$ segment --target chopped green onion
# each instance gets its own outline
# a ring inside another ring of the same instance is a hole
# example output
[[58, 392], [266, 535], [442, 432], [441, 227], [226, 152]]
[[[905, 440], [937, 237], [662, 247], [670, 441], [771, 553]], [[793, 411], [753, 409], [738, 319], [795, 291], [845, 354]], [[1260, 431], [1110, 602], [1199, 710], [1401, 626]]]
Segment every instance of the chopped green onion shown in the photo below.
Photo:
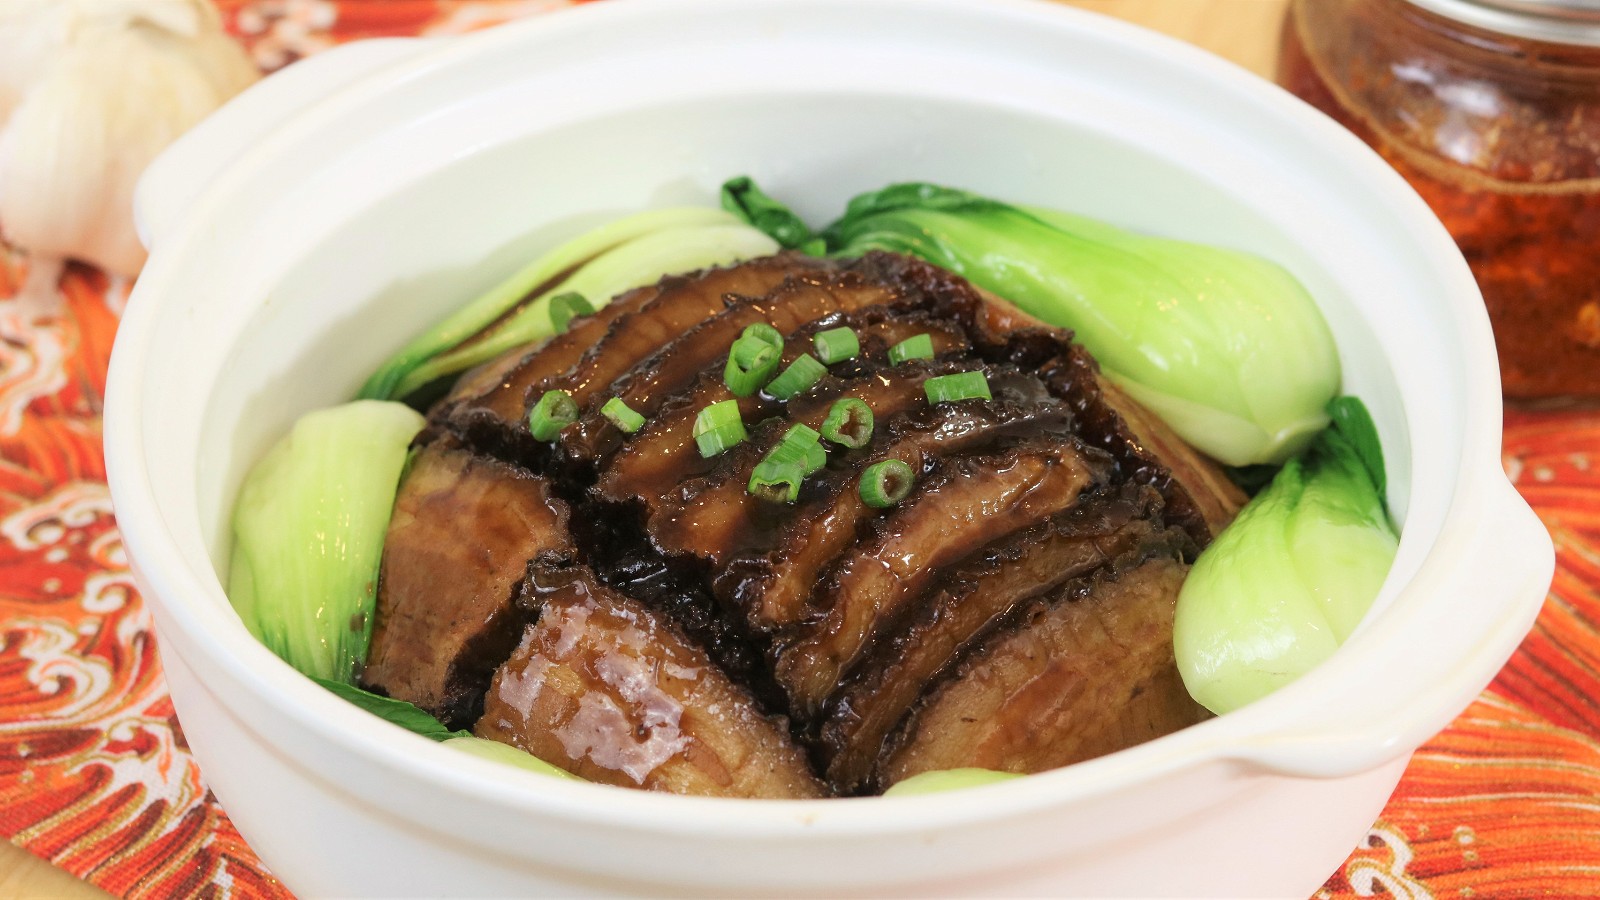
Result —
[[696, 435], [697, 446], [703, 458], [709, 458], [720, 454], [743, 442], [747, 435], [741, 422], [733, 425], [713, 428]]
[[862, 500], [870, 506], [881, 508], [893, 506], [903, 500], [910, 493], [915, 481], [914, 473], [908, 464], [898, 459], [888, 459], [867, 467], [860, 479], [859, 489]]
[[831, 407], [822, 426], [821, 435], [829, 441], [851, 449], [858, 449], [865, 446], [870, 442], [874, 428], [874, 416], [867, 403], [855, 397], [846, 397], [838, 400]]
[[719, 454], [745, 440], [747, 436], [736, 400], [726, 400], [708, 405], [698, 413], [693, 426], [693, 433], [702, 457], [708, 458]]
[[530, 412], [528, 422], [530, 432], [536, 440], [545, 441], [554, 439], [561, 430], [576, 421], [579, 411], [575, 401], [566, 390], [552, 390], [544, 393]]
[[930, 403], [939, 403], [954, 402], [970, 399], [993, 399], [985, 376], [980, 370], [961, 373], [931, 377], [924, 382], [925, 393]]
[[826, 452], [821, 444], [819, 432], [801, 423], [795, 423], [785, 434], [783, 438], [756, 466], [747, 485], [748, 493], [771, 502], [792, 503], [796, 499], [804, 478], [826, 465]]
[[746, 333], [734, 342], [729, 354], [724, 374], [725, 384], [734, 395], [742, 397], [751, 395], [771, 378], [781, 361], [782, 343], [772, 343], [763, 335], [750, 333], [751, 329], [747, 329]]
[[737, 400], [725, 400], [709, 404], [698, 412], [694, 425], [694, 432], [698, 434], [713, 428], [736, 424], [742, 424], [742, 419]]
[[809, 354], [803, 354], [792, 362], [777, 378], [767, 385], [766, 391], [776, 399], [787, 400], [815, 385], [826, 373], [826, 368], [814, 357]]
[[888, 355], [891, 364], [896, 365], [915, 359], [930, 359], [934, 356], [932, 340], [930, 334], [924, 333], [906, 339], [889, 348]]
[[741, 334], [741, 338], [751, 338], [781, 349], [784, 343], [783, 335], [774, 327], [767, 323], [759, 322], [747, 326]]
[[767, 459], [775, 459], [782, 462], [795, 462], [802, 466], [804, 475], [808, 475], [826, 466], [826, 450], [821, 446], [819, 432], [801, 423], [797, 423], [788, 430], [779, 445], [769, 452]]
[[750, 369], [764, 364], [771, 360], [781, 357], [782, 346], [769, 343], [759, 337], [746, 335], [736, 340], [730, 349], [730, 362], [742, 369]]
[[569, 291], [550, 298], [549, 311], [555, 333], [560, 334], [567, 331], [571, 321], [576, 316], [593, 314], [595, 307], [579, 292]]
[[619, 397], [613, 397], [602, 406], [601, 413], [618, 429], [629, 434], [635, 433], [645, 424], [645, 417], [634, 410], [624, 401]]
[[792, 503], [797, 499], [801, 484], [806, 476], [803, 465], [797, 462], [776, 460], [769, 456], [761, 461], [754, 469], [747, 485], [747, 493], [769, 502], [780, 503]]
[[839, 327], [818, 332], [813, 338], [817, 357], [825, 364], [830, 365], [857, 356], [860, 349], [859, 341], [855, 333], [848, 327]]

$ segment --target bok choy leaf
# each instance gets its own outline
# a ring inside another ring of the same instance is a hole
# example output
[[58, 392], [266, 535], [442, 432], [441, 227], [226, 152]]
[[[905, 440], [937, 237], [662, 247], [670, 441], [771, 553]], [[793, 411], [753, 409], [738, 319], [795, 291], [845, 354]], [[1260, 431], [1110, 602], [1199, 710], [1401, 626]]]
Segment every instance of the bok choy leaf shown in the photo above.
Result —
[[[1050, 324], [1072, 329], [1111, 377], [1191, 444], [1226, 465], [1277, 464], [1307, 445], [1328, 422], [1324, 407], [1339, 388], [1340, 368], [1331, 333], [1313, 300], [1290, 273], [1269, 261], [1239, 251], [1137, 234], [1082, 216], [1015, 205], [929, 183], [896, 184], [852, 199], [843, 216], [819, 235], [828, 255], [851, 257], [876, 249], [910, 254], [959, 274]], [[777, 204], [742, 178], [726, 185], [723, 203], [789, 247], [806, 246], [816, 240], [774, 209]]]
[[412, 703], [375, 694], [347, 683], [320, 678], [312, 678], [316, 683], [337, 696], [365, 711], [414, 733], [442, 743], [455, 738], [470, 736], [470, 732], [462, 730], [450, 731], [436, 718]]
[[550, 337], [555, 331], [549, 303], [554, 297], [576, 291], [597, 309], [625, 290], [654, 283], [666, 275], [735, 262], [776, 252], [778, 244], [761, 232], [722, 210], [694, 207], [651, 211], [629, 216], [586, 233], [550, 251], [412, 341], [374, 373], [361, 389], [360, 397], [372, 399], [402, 399], [440, 378], [460, 373], [517, 346]]
[[307, 676], [351, 684], [367, 654], [381, 551], [409, 445], [425, 420], [403, 404], [378, 401], [357, 401], [307, 414], [248, 473], [235, 507], [233, 525], [235, 541], [228, 587], [229, 598], [248, 629], [271, 650]]
[[409, 702], [377, 695], [345, 683], [314, 678], [319, 685], [359, 708], [410, 731], [461, 752], [557, 778], [579, 781], [583, 779], [515, 747], [477, 737], [464, 730], [450, 731], [432, 715]]
[[1358, 399], [1345, 397], [1331, 406], [1335, 425], [1321, 433], [1305, 453], [1289, 461], [1272, 481], [1200, 555], [1180, 591], [1174, 627], [1174, 647], [1179, 671], [1191, 696], [1219, 715], [1255, 701], [1299, 677], [1331, 655], [1356, 628], [1380, 590], [1397, 551], [1398, 537], [1386, 513], [1380, 487], [1384, 482], [1382, 457], [1373, 423]]

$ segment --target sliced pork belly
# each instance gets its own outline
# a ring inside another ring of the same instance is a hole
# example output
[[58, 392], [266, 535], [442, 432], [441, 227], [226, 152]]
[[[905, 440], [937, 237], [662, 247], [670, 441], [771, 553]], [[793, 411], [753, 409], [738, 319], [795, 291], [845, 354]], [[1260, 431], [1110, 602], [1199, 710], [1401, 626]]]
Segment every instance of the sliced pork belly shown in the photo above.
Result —
[[827, 794], [782, 725], [761, 715], [753, 701], [662, 615], [603, 584], [584, 567], [543, 560], [531, 567], [523, 602], [537, 617], [510, 658], [496, 673], [476, 735], [516, 746], [593, 782], [694, 795], [765, 798], [810, 798]]
[[[793, 333], [786, 341], [782, 362], [783, 366], [813, 349], [813, 334], [830, 328], [850, 327], [856, 330], [862, 351], [855, 360], [835, 365], [814, 388], [787, 403], [787, 418], [819, 429], [834, 399], [851, 395], [867, 401], [879, 417], [891, 415], [913, 402], [924, 402], [919, 382], [907, 377], [908, 372], [922, 372], [922, 368], [895, 371], [885, 356], [888, 348], [912, 336], [929, 334], [937, 358], [964, 355], [969, 348], [964, 334], [956, 325], [931, 319], [924, 313], [897, 314], [882, 307], [872, 307], [859, 314], [838, 315], [822, 318]], [[751, 424], [785, 412], [785, 404], [762, 392], [735, 399], [725, 384], [725, 359], [720, 357], [699, 375], [693, 386], [667, 402], [637, 434], [627, 439], [599, 476], [599, 497], [610, 502], [641, 501], [647, 514], [655, 512], [656, 502], [678, 483], [707, 474], [718, 462], [701, 458], [693, 436], [693, 423], [699, 411], [712, 403], [738, 399], [742, 420]], [[960, 366], [944, 368], [960, 372]]]
[[477, 715], [490, 675], [516, 644], [522, 625], [512, 603], [529, 561], [541, 552], [570, 547], [567, 505], [553, 495], [549, 481], [508, 464], [472, 454], [448, 441], [438, 441], [419, 450], [399, 491], [383, 550], [372, 641], [361, 682], [369, 688], [418, 705], [454, 728], [470, 724]]
[[763, 710], [775, 714], [787, 713], [787, 702], [772, 676], [766, 658], [767, 642], [752, 634], [712, 596], [701, 568], [665, 558], [651, 547], [639, 530], [636, 520], [624, 510], [586, 504], [580, 508], [590, 514], [573, 516], [572, 525], [574, 541], [581, 558], [607, 585], [666, 616], [691, 641], [705, 650], [714, 663], [735, 682], [750, 690]]
[[943, 579], [945, 568], [987, 544], [1073, 507], [1085, 491], [1105, 484], [1112, 466], [1110, 459], [1070, 438], [1048, 433], [1001, 452], [944, 459], [919, 483], [913, 494], [886, 515], [872, 521], [861, 538], [831, 565], [828, 575], [814, 588], [811, 602], [822, 614], [820, 621], [809, 623], [779, 644], [775, 668], [778, 680], [790, 694], [792, 710], [808, 719], [817, 715], [822, 703], [876, 635], [898, 626], [902, 613], [930, 587]]
[[1201, 548], [1233, 518], [1247, 499], [1216, 465], [1178, 438], [1164, 423], [1134, 402], [1101, 373], [1098, 365], [1081, 345], [1072, 344], [1072, 332], [1045, 324], [1009, 303], [935, 266], [899, 266], [884, 262], [899, 283], [942, 298], [942, 307], [965, 322], [977, 351], [991, 362], [1008, 362], [1026, 371], [1037, 372], [1082, 420], [1081, 428], [1085, 441], [1112, 452], [1131, 479], [1159, 487], [1166, 502], [1168, 522], [1184, 527]]
[[667, 342], [724, 309], [724, 297], [730, 294], [762, 296], [798, 272], [830, 268], [833, 264], [790, 254], [782, 254], [732, 266], [666, 278], [654, 286], [627, 293], [590, 316], [575, 318], [566, 333], [527, 353], [485, 391], [483, 377], [473, 377], [457, 388], [435, 414], [476, 447], [525, 462], [537, 462], [549, 451], [548, 445], [533, 440], [527, 429], [526, 414], [547, 389], [567, 389], [581, 405]]
[[[1166, 476], [1154, 475], [1148, 481], [1165, 486], [1164, 493], [1183, 506], [1176, 518], [1183, 521], [1191, 534], [1199, 541], [1200, 529], [1193, 524], [1196, 517], [1204, 524], [1204, 537], [1208, 542], [1234, 519], [1249, 498], [1217, 466], [1181, 439], [1159, 418], [1134, 401], [1108, 378], [1101, 374], [1097, 378], [1097, 386], [1105, 406], [1116, 413], [1132, 442], [1142, 448], [1149, 457], [1167, 470]], [[1079, 347], [1073, 356], [1079, 365], [1095, 365]]]
[[[1216, 465], [1181, 440], [1171, 429], [1117, 388], [1083, 347], [1070, 342], [1071, 333], [1045, 326], [1017, 327], [1007, 333], [1008, 342], [990, 353], [1025, 370], [1037, 372], [1056, 396], [1072, 408], [1084, 440], [1113, 454], [1130, 480], [1155, 486], [1164, 495], [1167, 521], [1184, 528], [1202, 549], [1237, 513], [1247, 499]], [[999, 319], [1014, 327], [1026, 317], [1017, 312]], [[992, 305], [1008, 305], [995, 299]]]
[[1052, 327], [1003, 300], [936, 266], [899, 263], [899, 257], [885, 255], [869, 262], [906, 289], [940, 299], [933, 306], [965, 323], [977, 351], [991, 362], [1010, 362], [1022, 370], [1039, 373], [1080, 418], [1084, 440], [1112, 452], [1132, 480], [1157, 486], [1165, 499], [1167, 521], [1185, 528], [1201, 548], [1232, 519], [1248, 498], [1214, 464], [1175, 435], [1161, 420], [1140, 406], [1100, 373], [1099, 366], [1082, 346], [1072, 343], [1070, 331]]
[[1160, 497], [1151, 487], [1129, 486], [1088, 497], [1070, 510], [993, 543], [942, 573], [937, 587], [918, 600], [915, 610], [889, 640], [881, 641], [867, 660], [840, 683], [824, 709], [819, 735], [829, 781], [843, 792], [854, 793], [867, 785], [887, 737], [929, 685], [975, 641], [994, 631], [1011, 613], [1033, 597], [1046, 595], [1069, 581], [1082, 577], [1137, 549], [1158, 532]]
[[566, 331], [532, 348], [518, 347], [464, 375], [456, 384], [440, 408], [447, 414], [460, 413], [462, 422], [479, 415], [498, 422], [520, 421], [529, 407], [528, 394], [533, 387], [567, 372], [605, 335], [612, 322], [623, 316], [633, 314], [660, 294], [660, 285], [653, 285], [624, 293], [591, 314], [572, 318]]
[[1030, 774], [1085, 760], [1144, 742], [1203, 720], [1209, 714], [1185, 692], [1174, 661], [1171, 640], [1173, 608], [1187, 568], [1181, 561], [1181, 535], [1144, 548], [1130, 559], [1059, 589], [1049, 600], [1029, 604], [1013, 627], [1000, 631], [971, 653], [913, 710], [880, 766], [877, 781], [885, 787], [921, 772], [969, 766]]
[[715, 475], [679, 486], [647, 524], [653, 543], [665, 552], [700, 555], [714, 566], [713, 589], [720, 601], [744, 615], [754, 630], [769, 631], [799, 623], [817, 612], [811, 600], [816, 582], [826, 566], [855, 543], [860, 526], [885, 514], [860, 499], [858, 477], [867, 466], [884, 459], [898, 459], [925, 475], [940, 457], [1040, 433], [1070, 435], [1070, 420], [1060, 405], [1031, 405], [1000, 401], [993, 403], [972, 402], [917, 407], [879, 427], [871, 444], [863, 450], [837, 454], [825, 469], [806, 482], [796, 506], [776, 505], [749, 495], [746, 489], [748, 476], [768, 445], [776, 441], [788, 426], [778, 423], [750, 443], [727, 455]]
[[605, 457], [620, 444], [623, 437], [600, 413], [600, 406], [613, 395], [620, 398], [638, 413], [650, 418], [676, 393], [692, 385], [703, 369], [724, 365], [730, 348], [748, 326], [764, 322], [787, 336], [818, 318], [890, 303], [900, 298], [891, 285], [864, 281], [848, 269], [825, 277], [795, 276], [767, 295], [737, 299], [715, 316], [678, 335], [606, 389], [579, 400], [594, 399], [584, 417], [556, 438], [560, 449], [569, 458], [587, 461]]
[[[802, 797], [873, 790], [920, 771], [969, 765], [1032, 772], [1115, 750], [1195, 721], [1205, 713], [1184, 694], [1170, 656], [1171, 613], [1185, 566], [1244, 500], [1220, 472], [1107, 380], [1068, 332], [1043, 325], [949, 273], [911, 258], [877, 252], [846, 262], [785, 255], [676, 278], [626, 294], [543, 345], [509, 354], [467, 375], [431, 415], [428, 447], [402, 491], [393, 560], [385, 559], [386, 649], [374, 651], [371, 686], [421, 697], [460, 723], [476, 720], [478, 734], [514, 744], [593, 781], [720, 796]], [[730, 398], [723, 371], [733, 340], [758, 321], [784, 334], [783, 364], [813, 350], [817, 331], [849, 326], [862, 349], [788, 401], [758, 393], [738, 400], [749, 439], [713, 458], [701, 458], [692, 431], [699, 410]], [[795, 504], [770, 503], [746, 490], [753, 469], [796, 422], [819, 428], [835, 400], [864, 399], [877, 422], [870, 445], [852, 450], [829, 445], [826, 466], [806, 478]], [[918, 473], [913, 493], [890, 510], [867, 506], [858, 493], [863, 469], [893, 457]], [[582, 414], [552, 442], [533, 442], [523, 416], [551, 388], [572, 392]], [[925, 394], [929, 376], [983, 371], [993, 399], [931, 404]], [[931, 337], [936, 358], [890, 365], [887, 348], [921, 333]], [[640, 432], [623, 434], [598, 411], [614, 395], [646, 417]], [[406, 648], [444, 635], [439, 660]], [[459, 505], [445, 526], [417, 510]], [[463, 542], [459, 531], [481, 526], [500, 536]], [[556, 517], [539, 524], [521, 511], [542, 505]], [[576, 507], [566, 519], [549, 484]], [[563, 552], [524, 566], [548, 544]], [[462, 447], [508, 460], [490, 464]]]

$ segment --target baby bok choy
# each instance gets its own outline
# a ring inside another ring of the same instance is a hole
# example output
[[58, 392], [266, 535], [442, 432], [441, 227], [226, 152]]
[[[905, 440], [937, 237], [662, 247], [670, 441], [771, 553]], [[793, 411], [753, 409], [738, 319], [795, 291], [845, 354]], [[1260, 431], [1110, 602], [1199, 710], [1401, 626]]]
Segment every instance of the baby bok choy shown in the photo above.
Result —
[[1360, 401], [1344, 396], [1329, 406], [1335, 425], [1321, 432], [1303, 454], [1291, 460], [1199, 557], [1182, 587], [1176, 610], [1174, 646], [1179, 671], [1191, 696], [1218, 715], [1241, 707], [1289, 683], [1333, 654], [1359, 623], [1380, 590], [1394, 558], [1398, 539], [1384, 506], [1385, 474], [1375, 428]]
[[780, 249], [776, 241], [727, 212], [709, 208], [674, 208], [631, 215], [585, 233], [538, 258], [483, 295], [464, 306], [406, 345], [367, 380], [359, 396], [370, 399], [402, 399], [442, 378], [462, 372], [517, 346], [546, 338], [565, 328], [566, 316], [556, 298], [576, 302], [589, 309], [598, 308], [623, 291], [657, 282], [662, 276], [768, 255]]
[[228, 587], [229, 598], [246, 626], [264, 645], [304, 674], [329, 681], [352, 683], [368, 652], [381, 551], [410, 443], [425, 421], [402, 403], [357, 401], [307, 414], [248, 473], [235, 507], [233, 525], [235, 541]]
[[1339, 388], [1340, 369], [1332, 335], [1314, 302], [1294, 277], [1270, 261], [1239, 251], [1138, 234], [1086, 217], [1006, 203], [962, 191], [923, 183], [896, 184], [852, 199], [842, 217], [817, 235], [744, 177], [724, 185], [723, 204], [787, 246], [849, 257], [875, 249], [911, 254], [958, 274], [1049, 324], [1072, 329], [1109, 376], [1199, 450], [1228, 465], [1277, 464], [1305, 446], [1328, 423], [1323, 409]]

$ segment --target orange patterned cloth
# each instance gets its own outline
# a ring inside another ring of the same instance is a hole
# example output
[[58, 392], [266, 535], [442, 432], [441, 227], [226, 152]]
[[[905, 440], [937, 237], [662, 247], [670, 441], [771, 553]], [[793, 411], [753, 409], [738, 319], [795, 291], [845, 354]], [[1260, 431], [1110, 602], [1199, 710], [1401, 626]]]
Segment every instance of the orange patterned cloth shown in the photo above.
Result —
[[[0, 304], [0, 834], [119, 897], [289, 897], [235, 831], [191, 758], [164, 688], [148, 615], [132, 584], [105, 487], [99, 416], [109, 349], [128, 285], [84, 267], [69, 266], [59, 284], [62, 315], [46, 323], [27, 322]], [[1600, 410], [1508, 413], [1504, 452], [1508, 470], [1554, 534], [1560, 560], [1555, 582], [1539, 623], [1493, 686], [1449, 728], [1419, 750], [1381, 818], [1317, 897], [1600, 897]], [[221, 0], [228, 23], [266, 70], [345, 40], [380, 35], [460, 32], [568, 5], [568, 0]], [[27, 262], [0, 243], [0, 299], [19, 290]]]

